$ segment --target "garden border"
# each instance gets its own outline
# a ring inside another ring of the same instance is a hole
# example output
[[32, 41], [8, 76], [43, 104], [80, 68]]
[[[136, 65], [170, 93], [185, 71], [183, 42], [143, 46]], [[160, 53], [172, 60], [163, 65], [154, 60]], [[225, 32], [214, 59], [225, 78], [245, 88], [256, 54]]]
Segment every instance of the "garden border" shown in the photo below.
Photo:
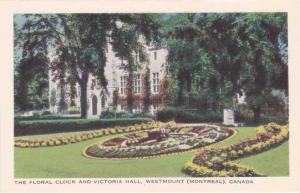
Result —
[[[265, 176], [254, 168], [250, 167], [247, 165], [241, 165], [233, 162], [234, 160], [239, 159], [246, 157], [255, 155], [269, 150], [277, 146], [282, 144], [283, 142], [288, 141], [289, 136], [289, 132], [288, 125], [279, 125], [275, 123], [269, 123], [269, 124], [257, 127], [256, 132], [257, 134], [255, 138], [256, 142], [249, 146], [254, 146], [260, 143], [265, 143], [263, 142], [271, 141], [274, 137], [273, 144], [274, 146], [270, 145], [266, 150], [264, 149], [266, 146], [261, 149], [255, 150], [258, 151], [250, 155], [242, 156], [235, 158], [230, 159], [224, 162], [226, 164], [234, 164], [237, 168], [241, 169], [248, 170], [243, 172], [250, 172], [250, 176], [243, 175], [243, 177], [256, 177]], [[198, 158], [197, 157], [201, 155], [206, 152], [199, 152], [199, 155], [197, 155], [191, 160], [186, 163], [183, 169], [184, 173], [194, 177], [226, 177], [230, 176], [230, 171], [222, 169], [223, 170], [216, 170], [208, 166], [201, 164], [206, 162], [206, 160], [202, 160], [202, 163], [197, 163], [193, 161]], [[280, 128], [280, 131], [270, 136], [268, 136], [268, 132], [275, 132], [273, 131], [269, 129], [274, 127]], [[215, 148], [215, 150], [219, 150], [224, 149], [235, 146], [240, 143], [237, 143], [220, 148], [220, 147]], [[203, 174], [211, 171], [210, 175], [214, 176], [203, 176]], [[283, 136], [281, 139], [274, 140], [279, 136]], [[266, 141], [262, 141], [267, 137]], [[205, 153], [210, 155], [210, 152]], [[206, 157], [201, 159], [207, 159]], [[218, 155], [212, 155], [215, 156], [220, 156]], [[238, 177], [242, 177], [242, 176], [235, 176]], [[233, 150], [236, 151], [238, 150]]]

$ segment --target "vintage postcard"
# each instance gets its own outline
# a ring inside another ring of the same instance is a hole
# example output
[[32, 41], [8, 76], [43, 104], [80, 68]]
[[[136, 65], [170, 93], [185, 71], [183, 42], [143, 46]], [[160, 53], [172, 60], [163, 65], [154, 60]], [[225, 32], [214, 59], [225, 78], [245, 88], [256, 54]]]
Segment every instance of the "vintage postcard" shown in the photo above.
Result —
[[298, 79], [299, 39], [298, 10], [300, 3], [293, 1], [243, 1], [132, 1], [73, 1], [1, 1], [1, 52], [1, 133], [0, 192], [168, 192], [249, 191], [300, 191], [299, 179], [298, 126], [297, 114], [299, 105]]

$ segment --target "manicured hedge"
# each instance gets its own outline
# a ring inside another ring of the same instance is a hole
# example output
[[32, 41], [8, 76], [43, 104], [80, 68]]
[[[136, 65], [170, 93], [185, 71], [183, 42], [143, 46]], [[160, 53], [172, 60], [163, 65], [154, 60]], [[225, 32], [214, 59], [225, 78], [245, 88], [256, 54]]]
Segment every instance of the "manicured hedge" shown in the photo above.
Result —
[[209, 111], [204, 111], [198, 110], [194, 111], [192, 110], [190, 111], [179, 108], [172, 107], [169, 107], [157, 112], [157, 120], [162, 121], [169, 121], [173, 120], [177, 122], [185, 123], [189, 123], [208, 122], [221, 122], [223, 117], [222, 118], [222, 113]]
[[43, 116], [36, 116], [20, 117], [15, 117], [15, 120], [20, 121], [29, 121], [46, 120], [68, 120], [81, 119], [80, 116], [75, 116], [77, 117], [73, 116], [68, 117], [57, 115], [47, 115]]
[[65, 145], [76, 143], [108, 135], [112, 135], [116, 134], [132, 132], [139, 131], [156, 128], [167, 127], [171, 127], [169, 126], [176, 124], [171, 122], [167, 123], [164, 123], [151, 121], [146, 123], [130, 125], [131, 126], [124, 126], [112, 128], [106, 128], [98, 130], [86, 131], [77, 132], [73, 133], [60, 135], [61, 134], [56, 134], [52, 136], [42, 137], [31, 138], [23, 137], [18, 137], [15, 141], [15, 147], [26, 148], [34, 148], [45, 147]]
[[153, 117], [154, 116], [148, 113], [135, 113], [121, 112], [105, 111], [103, 113], [102, 111], [100, 118], [106, 119], [121, 118], [150, 118], [152, 119]]
[[87, 119], [76, 119], [72, 120], [68, 119], [64, 120], [43, 120], [27, 121], [23, 121], [15, 120], [15, 136], [29, 135], [38, 134], [43, 134], [63, 132], [79, 131], [86, 130], [92, 130], [104, 128], [108, 127], [123, 126], [147, 122], [151, 120], [147, 118], [134, 118], [130, 119], [95, 119], [91, 120]]

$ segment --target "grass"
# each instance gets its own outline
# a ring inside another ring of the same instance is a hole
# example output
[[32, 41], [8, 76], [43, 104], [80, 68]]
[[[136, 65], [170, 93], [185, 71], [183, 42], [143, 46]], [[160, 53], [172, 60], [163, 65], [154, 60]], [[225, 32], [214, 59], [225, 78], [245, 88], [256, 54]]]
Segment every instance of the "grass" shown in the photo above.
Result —
[[[82, 152], [88, 145], [111, 138], [108, 135], [107, 137], [99, 138], [86, 141], [79, 143], [63, 146], [40, 148], [26, 148], [28, 149], [15, 148], [15, 178], [77, 178], [118, 177], [174, 177], [184, 176], [186, 175], [180, 171], [186, 162], [193, 158], [196, 152], [196, 150], [178, 154], [156, 158], [149, 158], [141, 160], [97, 160], [83, 157]], [[287, 142], [267, 152], [239, 160], [240, 163], [255, 167], [260, 171], [268, 175], [274, 176], [281, 175], [288, 175], [288, 144]], [[255, 128], [251, 127], [235, 128], [238, 132], [237, 135], [229, 139], [213, 145], [214, 147], [219, 147], [235, 143], [237, 141], [255, 136]], [[274, 165], [273, 169], [268, 169], [269, 165]], [[276, 171], [274, 171], [274, 167], [277, 167]]]
[[289, 174], [289, 164], [288, 149], [289, 147], [288, 142], [285, 142], [278, 147], [270, 150], [266, 152], [249, 157], [245, 158], [235, 161], [236, 163], [240, 163], [240, 164], [252, 166], [254, 168], [259, 172], [264, 174], [268, 174], [270, 176], [288, 176]]

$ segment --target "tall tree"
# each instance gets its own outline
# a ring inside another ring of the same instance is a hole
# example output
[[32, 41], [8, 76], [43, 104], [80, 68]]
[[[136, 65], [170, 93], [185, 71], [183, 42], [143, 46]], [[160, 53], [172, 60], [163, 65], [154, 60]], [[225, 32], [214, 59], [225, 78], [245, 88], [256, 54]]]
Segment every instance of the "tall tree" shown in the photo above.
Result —
[[87, 86], [89, 75], [92, 74], [98, 78], [101, 85], [105, 90], [107, 83], [104, 73], [104, 69], [106, 61], [105, 51], [107, 44], [107, 37], [112, 25], [115, 21], [115, 16], [106, 14], [35, 14], [33, 15], [25, 15], [26, 21], [22, 29], [23, 37], [23, 42], [32, 42], [30, 47], [24, 49], [24, 51], [31, 52], [34, 48], [36, 51], [40, 42], [45, 42], [47, 46], [44, 47], [40, 50], [46, 50], [53, 54], [51, 59], [52, 61], [51, 68], [56, 78], [61, 77], [61, 69], [65, 69], [67, 74], [73, 76], [77, 83], [80, 85], [81, 93], [80, 99], [81, 103], [81, 118], [87, 118]]
[[246, 71], [244, 81], [241, 83], [246, 95], [246, 100], [254, 114], [254, 120], [259, 123], [260, 119], [260, 115], [265, 104], [266, 104], [273, 89], [278, 89], [287, 93], [288, 89], [288, 76], [287, 55], [285, 54], [287, 46], [287, 17], [285, 13], [276, 13], [274, 14], [261, 14], [259, 15], [249, 14], [245, 17], [244, 28], [249, 35], [243, 39], [247, 44], [247, 51], [251, 53], [251, 57], [248, 58], [247, 64], [249, 70]]
[[[179, 81], [178, 92], [180, 97], [184, 87], [190, 90], [189, 83], [189, 76], [192, 76], [193, 87], [202, 93], [207, 87], [210, 91], [210, 97], [215, 96], [214, 103], [218, 103], [226, 98], [236, 96], [237, 93], [245, 92], [248, 104], [254, 113], [254, 118], [257, 122], [260, 117], [261, 109], [272, 89], [279, 89], [287, 92], [287, 26], [287, 19], [285, 13], [268, 13], [264, 14], [260, 13], [246, 14], [237, 13], [219, 14], [209, 13], [211, 14], [194, 14], [176, 15], [166, 22], [170, 25], [165, 32], [167, 39], [166, 43], [172, 47], [169, 55], [170, 67], [170, 71], [173, 72], [173, 76], [177, 74]], [[184, 44], [179, 44], [180, 41], [191, 46], [190, 53], [180, 54], [189, 48], [182, 48]], [[202, 70], [206, 70], [207, 74], [202, 74], [203, 79], [198, 76]], [[196, 57], [198, 51], [201, 50], [200, 57]], [[194, 57], [184, 57], [195, 53]], [[176, 22], [171, 22], [174, 17]], [[196, 70], [199, 65], [199, 71]]]

